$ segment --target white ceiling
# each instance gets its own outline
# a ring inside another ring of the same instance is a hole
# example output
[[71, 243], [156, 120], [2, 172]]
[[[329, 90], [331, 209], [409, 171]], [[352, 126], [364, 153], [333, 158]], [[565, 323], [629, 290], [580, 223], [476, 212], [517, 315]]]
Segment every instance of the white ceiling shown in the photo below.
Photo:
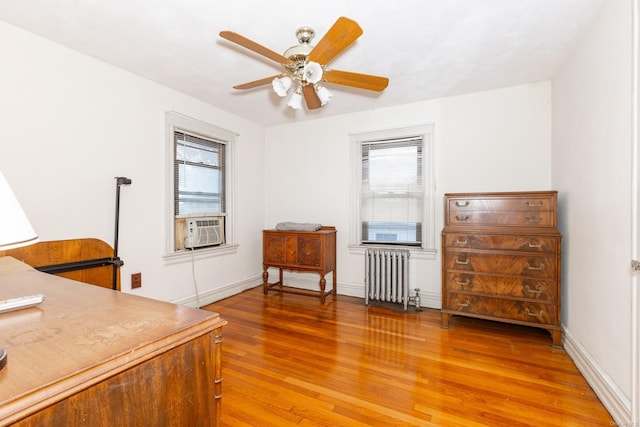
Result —
[[[0, 19], [29, 31], [258, 123], [271, 125], [380, 108], [548, 79], [555, 74], [605, 0], [372, 0], [363, 1], [331, 0], [299, 2], [280, 0], [0, 0]], [[293, 111], [267, 86], [245, 91], [234, 90], [231, 86], [280, 73], [280, 65], [220, 38], [221, 29], [237, 32], [279, 53], [296, 44], [295, 31], [302, 26], [313, 27], [318, 41], [340, 15], [357, 21], [365, 32], [353, 45], [330, 63], [330, 68], [389, 77], [389, 87], [381, 93], [327, 84], [334, 95], [330, 103], [318, 110]]]

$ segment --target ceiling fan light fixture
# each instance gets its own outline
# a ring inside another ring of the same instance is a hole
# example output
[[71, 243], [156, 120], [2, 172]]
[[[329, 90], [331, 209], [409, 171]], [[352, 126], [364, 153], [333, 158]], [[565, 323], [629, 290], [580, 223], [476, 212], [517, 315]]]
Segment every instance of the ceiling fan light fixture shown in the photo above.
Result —
[[272, 82], [272, 86], [277, 95], [281, 97], [285, 97], [292, 84], [292, 79], [288, 76], [284, 76], [279, 78], [275, 78]]
[[315, 89], [322, 106], [326, 105], [329, 101], [333, 95], [326, 87], [319, 85], [317, 85]]
[[358, 23], [342, 15], [335, 22], [315, 46], [310, 44], [316, 33], [309, 27], [300, 27], [296, 33], [299, 44], [288, 49], [282, 54], [274, 51], [232, 31], [220, 31], [220, 37], [252, 51], [281, 65], [285, 70], [276, 75], [234, 86], [234, 89], [250, 89], [271, 83], [274, 90], [278, 96], [285, 97], [294, 86], [294, 92], [289, 98], [286, 105], [293, 109], [301, 109], [304, 104], [308, 110], [314, 110], [327, 104], [332, 97], [332, 93], [321, 85], [325, 83], [340, 85], [379, 92], [388, 87], [389, 78], [326, 68], [328, 63], [354, 43], [363, 33]]
[[287, 104], [291, 109], [298, 110], [302, 108], [302, 89], [299, 85], [289, 99], [289, 100]]

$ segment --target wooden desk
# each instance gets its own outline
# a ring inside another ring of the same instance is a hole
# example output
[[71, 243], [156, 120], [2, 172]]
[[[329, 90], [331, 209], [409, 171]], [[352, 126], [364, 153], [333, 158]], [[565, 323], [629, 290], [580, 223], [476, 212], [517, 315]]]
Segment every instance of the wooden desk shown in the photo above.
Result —
[[[337, 292], [336, 265], [336, 229], [332, 226], [323, 226], [319, 231], [297, 231], [263, 230], [263, 286], [264, 294], [267, 295], [269, 290], [307, 295], [319, 296], [321, 303], [325, 304], [325, 297], [331, 293], [336, 298]], [[283, 281], [283, 270], [318, 273], [320, 277], [319, 283], [320, 291], [307, 290], [284, 286]], [[279, 269], [279, 281], [272, 283], [268, 283], [268, 270], [271, 266]], [[333, 272], [333, 278], [332, 289], [325, 291], [326, 285], [325, 275], [329, 272]]]
[[0, 425], [31, 426], [215, 426], [219, 425], [221, 398], [221, 330], [226, 323], [218, 314], [101, 288], [40, 272], [10, 257], [0, 258], [0, 299], [42, 293], [46, 299], [38, 307], [0, 314], [0, 347], [4, 347], [8, 354], [7, 366], [0, 371]]

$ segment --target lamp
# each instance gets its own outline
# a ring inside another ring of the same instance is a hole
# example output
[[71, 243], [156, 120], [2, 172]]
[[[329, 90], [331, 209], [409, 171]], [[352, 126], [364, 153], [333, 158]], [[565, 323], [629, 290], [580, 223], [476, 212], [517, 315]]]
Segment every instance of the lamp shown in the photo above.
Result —
[[36, 243], [38, 241], [38, 237], [8, 184], [2, 172], [0, 172], [0, 203], [2, 207], [0, 210], [0, 250], [7, 250]]
[[[0, 170], [0, 208], [0, 251], [7, 250], [36, 243], [39, 239], [3, 175]], [[0, 348], [0, 370], [6, 365], [7, 358], [5, 349]]]
[[292, 60], [292, 64], [285, 65], [286, 75], [274, 78], [272, 82], [272, 86], [277, 95], [281, 97], [285, 97], [291, 87], [296, 86], [287, 103], [290, 108], [297, 110], [302, 107], [302, 88], [308, 85], [312, 85], [323, 107], [331, 99], [331, 93], [325, 88], [319, 84], [322, 80], [324, 69], [322, 65], [313, 61], [309, 61], [308, 55], [314, 47], [310, 43], [315, 34], [314, 30], [308, 27], [302, 27], [297, 30], [296, 35], [300, 44], [292, 47], [288, 49], [284, 52], [284, 56]]

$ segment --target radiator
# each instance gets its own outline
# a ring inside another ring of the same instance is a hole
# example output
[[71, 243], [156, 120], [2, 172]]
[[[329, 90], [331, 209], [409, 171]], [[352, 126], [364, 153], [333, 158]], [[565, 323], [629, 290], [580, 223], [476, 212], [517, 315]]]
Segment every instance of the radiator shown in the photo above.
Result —
[[402, 304], [406, 312], [410, 302], [416, 305], [418, 311], [420, 307], [419, 290], [415, 288], [416, 296], [409, 296], [409, 250], [405, 249], [367, 248], [365, 252], [365, 304], [368, 306], [370, 301], [377, 301]]

